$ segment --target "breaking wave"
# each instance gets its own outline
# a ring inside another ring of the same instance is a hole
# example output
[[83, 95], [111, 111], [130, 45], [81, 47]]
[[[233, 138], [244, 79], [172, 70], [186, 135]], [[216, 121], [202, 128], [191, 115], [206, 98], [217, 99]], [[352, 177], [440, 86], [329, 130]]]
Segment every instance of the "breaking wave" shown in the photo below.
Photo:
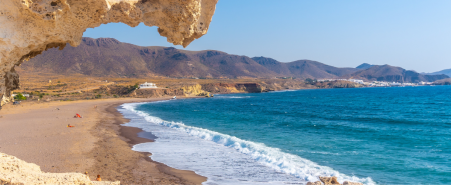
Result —
[[[128, 119], [127, 112], [134, 113], [143, 119], [148, 123], [139, 123], [131, 121], [132, 122], [126, 124], [126, 126], [132, 126], [141, 128], [146, 131], [154, 133], [151, 129], [147, 129], [146, 124], [148, 125], [152, 124], [165, 127], [178, 132], [179, 134], [183, 133], [195, 138], [210, 142], [213, 147], [214, 143], [245, 155], [251, 158], [252, 160], [272, 169], [279, 173], [284, 173], [296, 177], [295, 179], [304, 183], [310, 181], [317, 181], [319, 176], [336, 176], [340, 182], [347, 181], [361, 182], [368, 185], [372, 185], [376, 183], [369, 177], [367, 178], [360, 178], [353, 176], [349, 176], [336, 171], [329, 167], [319, 165], [311, 161], [292, 154], [286, 153], [277, 148], [269, 147], [262, 143], [258, 143], [244, 140], [236, 137], [197, 127], [188, 126], [180, 122], [166, 121], [142, 111], [136, 110], [136, 107], [143, 103], [131, 103], [122, 105], [123, 110], [119, 109]], [[146, 151], [148, 147], [141, 144], [134, 146], [133, 150]], [[205, 175], [210, 179], [208, 172], [202, 173], [198, 167], [194, 169], [188, 169], [200, 174]], [[246, 184], [251, 182], [240, 181], [239, 184]], [[158, 153], [158, 149], [153, 155], [152, 158]], [[250, 184], [256, 184], [254, 181]], [[183, 147], [191, 147], [189, 146], [180, 146]], [[224, 185], [228, 183], [220, 183]], [[235, 184], [236, 182], [229, 184]]]

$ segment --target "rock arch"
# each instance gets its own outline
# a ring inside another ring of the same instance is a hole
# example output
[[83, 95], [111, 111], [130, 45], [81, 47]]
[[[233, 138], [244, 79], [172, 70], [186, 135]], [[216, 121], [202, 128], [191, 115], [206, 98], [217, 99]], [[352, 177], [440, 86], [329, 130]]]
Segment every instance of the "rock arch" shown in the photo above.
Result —
[[62, 50], [67, 43], [74, 47], [79, 45], [84, 31], [88, 28], [98, 27], [102, 24], [121, 22], [133, 27], [142, 22], [148, 26], [157, 26], [160, 35], [166, 37], [168, 42], [185, 47], [196, 39], [207, 33], [218, 0], [0, 0], [0, 96], [1, 100], [0, 107], [11, 100], [11, 91], [19, 88], [19, 76], [15, 71], [14, 67], [50, 48], [58, 47]]

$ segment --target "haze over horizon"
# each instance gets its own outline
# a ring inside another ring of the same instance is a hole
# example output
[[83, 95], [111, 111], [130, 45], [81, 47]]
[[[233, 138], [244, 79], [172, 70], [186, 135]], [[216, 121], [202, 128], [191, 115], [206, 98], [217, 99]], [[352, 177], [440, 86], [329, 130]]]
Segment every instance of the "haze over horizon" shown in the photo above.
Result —
[[85, 31], [84, 36], [93, 38], [108, 37], [115, 38], [120, 41], [142, 46], [163, 46], [189, 50], [217, 50], [239, 55], [269, 57], [282, 62], [289, 62], [302, 59], [307, 59], [338, 67], [355, 67], [363, 63], [382, 65], [387, 64], [421, 72], [434, 72], [451, 68], [451, 55], [448, 50], [451, 46], [451, 25], [446, 25], [451, 14], [447, 7], [451, 7], [451, 1], [439, 0], [432, 2], [428, 1], [412, 0], [365, 2], [358, 1], [338, 2], [331, 1], [313, 2], [289, 0], [275, 3], [268, 0], [249, 0], [244, 2], [235, 0], [219, 1], [208, 34], [193, 42], [186, 48], [175, 46], [166, 42], [166, 38], [159, 36], [156, 27], [147, 27], [142, 24], [134, 28], [121, 23], [109, 24]]

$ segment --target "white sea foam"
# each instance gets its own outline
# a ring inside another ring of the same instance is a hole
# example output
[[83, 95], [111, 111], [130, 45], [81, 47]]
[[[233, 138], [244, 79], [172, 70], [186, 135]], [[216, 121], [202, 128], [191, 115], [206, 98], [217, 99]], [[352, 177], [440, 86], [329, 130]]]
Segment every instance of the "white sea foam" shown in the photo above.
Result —
[[318, 176], [336, 176], [340, 182], [347, 181], [355, 181], [370, 185], [375, 184], [371, 178], [360, 178], [353, 176], [348, 176], [338, 172], [329, 167], [319, 165], [311, 161], [292, 154], [283, 152], [279, 149], [266, 146], [262, 143], [257, 143], [240, 139], [236, 137], [201, 128], [184, 125], [183, 123], [167, 121], [135, 109], [139, 103], [123, 104], [121, 109], [118, 110], [126, 117], [132, 120], [126, 126], [138, 127], [154, 134], [159, 138], [154, 142], [135, 145], [133, 149], [137, 151], [152, 152], [152, 159], [180, 169], [192, 170], [201, 175], [208, 177], [208, 181], [203, 184], [283, 184], [303, 184], [308, 181], [316, 181]]

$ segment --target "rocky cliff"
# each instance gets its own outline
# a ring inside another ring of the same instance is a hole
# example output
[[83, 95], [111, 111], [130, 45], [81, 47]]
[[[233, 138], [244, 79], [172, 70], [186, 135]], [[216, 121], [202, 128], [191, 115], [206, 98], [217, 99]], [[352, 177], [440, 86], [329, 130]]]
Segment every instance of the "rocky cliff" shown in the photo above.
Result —
[[205, 91], [202, 89], [202, 85], [198, 84], [196, 84], [194, 85], [181, 87], [180, 89], [183, 91], [186, 96], [210, 96], [210, 92]]
[[231, 93], [258, 93], [262, 92], [262, 88], [260, 84], [256, 83], [209, 83], [205, 84], [196, 84], [188, 85], [177, 88], [176, 87], [164, 89], [165, 88], [151, 89], [138, 89], [132, 92], [129, 96], [133, 97], [148, 98], [168, 96], [210, 96], [210, 93], [220, 93], [224, 94]]
[[363, 85], [354, 82], [346, 81], [333, 81], [329, 82], [317, 82], [313, 84], [315, 86], [319, 88], [354, 88], [363, 87]]
[[24, 62], [50, 48], [64, 48], [67, 43], [74, 47], [80, 44], [83, 33], [86, 29], [95, 27], [112, 22], [121, 22], [133, 27], [143, 23], [148, 26], [157, 26], [161, 36], [167, 37], [168, 42], [186, 47], [189, 43], [207, 33], [208, 28], [215, 10], [217, 0], [166, 0], [162, 1], [144, 0], [79, 0], [75, 1], [69, 0], [0, 0], [0, 93], [1, 101], [0, 106], [10, 100], [10, 91], [19, 88], [19, 77], [14, 68]]
[[166, 96], [185, 96], [185, 93], [182, 91], [184, 90], [176, 89], [136, 89], [131, 95], [132, 97], [145, 98], [163, 97]]
[[35, 184], [54, 184], [77, 185], [118, 185], [121, 183], [119, 181], [115, 182], [101, 181], [91, 181], [88, 176], [80, 173], [48, 173], [42, 172], [39, 166], [35, 164], [31, 163], [27, 163], [15, 157], [6, 154], [0, 153], [0, 184], [5, 185]]
[[260, 84], [256, 83], [211, 83], [207, 84], [202, 84], [202, 90], [212, 93], [223, 93], [221, 94], [228, 93], [257, 93], [262, 92], [262, 89]]

